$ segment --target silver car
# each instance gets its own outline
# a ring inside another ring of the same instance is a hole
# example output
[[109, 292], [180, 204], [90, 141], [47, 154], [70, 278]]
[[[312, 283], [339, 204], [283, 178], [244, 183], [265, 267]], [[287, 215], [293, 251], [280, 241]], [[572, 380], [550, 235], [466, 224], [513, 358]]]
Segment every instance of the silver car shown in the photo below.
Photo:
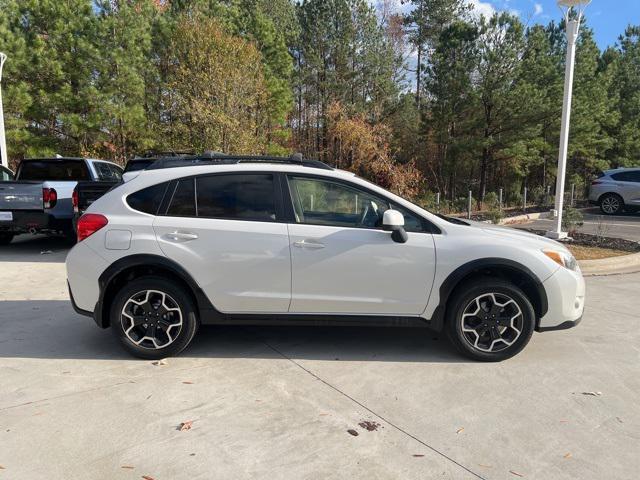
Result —
[[603, 213], [607, 215], [614, 215], [622, 213], [624, 211], [632, 211], [640, 209], [640, 168], [620, 168], [602, 172], [600, 176], [592, 182], [589, 194], [589, 200], [591, 204], [598, 205]]

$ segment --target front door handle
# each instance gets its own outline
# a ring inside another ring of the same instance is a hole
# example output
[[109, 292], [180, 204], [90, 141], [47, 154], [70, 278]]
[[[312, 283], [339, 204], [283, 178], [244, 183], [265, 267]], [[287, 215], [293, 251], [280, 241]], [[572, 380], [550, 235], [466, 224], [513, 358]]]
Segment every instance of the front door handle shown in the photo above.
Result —
[[199, 235], [189, 232], [176, 231], [165, 234], [165, 236], [168, 240], [175, 241], [189, 241], [197, 239]]
[[316, 241], [318, 240], [312, 240], [308, 239], [306, 240], [298, 241], [293, 244], [294, 246], [298, 248], [315, 249], [320, 249], [325, 248], [325, 245], [320, 242]]

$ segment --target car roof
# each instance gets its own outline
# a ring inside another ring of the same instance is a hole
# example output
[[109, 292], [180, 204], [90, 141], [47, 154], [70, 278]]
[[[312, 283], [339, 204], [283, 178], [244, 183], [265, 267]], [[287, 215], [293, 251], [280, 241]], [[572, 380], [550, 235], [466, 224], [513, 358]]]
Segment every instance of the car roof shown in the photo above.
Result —
[[606, 170], [603, 172], [605, 175], [609, 175], [622, 172], [633, 171], [640, 171], [640, 167], [621, 167], [619, 168]]

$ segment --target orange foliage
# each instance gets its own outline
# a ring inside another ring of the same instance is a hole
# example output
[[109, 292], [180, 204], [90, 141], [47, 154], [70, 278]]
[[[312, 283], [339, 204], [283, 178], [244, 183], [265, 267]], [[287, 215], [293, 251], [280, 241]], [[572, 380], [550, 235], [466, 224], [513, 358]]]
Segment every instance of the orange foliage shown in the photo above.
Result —
[[335, 164], [353, 172], [403, 197], [413, 198], [420, 194], [424, 179], [421, 173], [413, 163], [400, 164], [393, 160], [390, 150], [389, 141], [391, 134], [391, 129], [383, 123], [373, 124], [369, 123], [362, 114], [349, 116], [340, 103], [334, 103], [329, 108], [328, 121], [328, 137], [333, 140], [333, 147], [330, 152]]

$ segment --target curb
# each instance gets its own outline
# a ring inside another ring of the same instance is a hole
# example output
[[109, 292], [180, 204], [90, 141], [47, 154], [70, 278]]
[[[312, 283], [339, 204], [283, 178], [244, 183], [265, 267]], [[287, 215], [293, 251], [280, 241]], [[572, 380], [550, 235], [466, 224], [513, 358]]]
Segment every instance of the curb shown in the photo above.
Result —
[[632, 273], [640, 272], [640, 253], [595, 260], [583, 260], [578, 262], [584, 276], [599, 276]]
[[499, 222], [499, 225], [509, 225], [525, 223], [535, 220], [540, 219], [548, 218], [551, 216], [551, 212], [536, 212], [538, 213], [525, 214], [512, 217], [508, 217], [503, 219]]

